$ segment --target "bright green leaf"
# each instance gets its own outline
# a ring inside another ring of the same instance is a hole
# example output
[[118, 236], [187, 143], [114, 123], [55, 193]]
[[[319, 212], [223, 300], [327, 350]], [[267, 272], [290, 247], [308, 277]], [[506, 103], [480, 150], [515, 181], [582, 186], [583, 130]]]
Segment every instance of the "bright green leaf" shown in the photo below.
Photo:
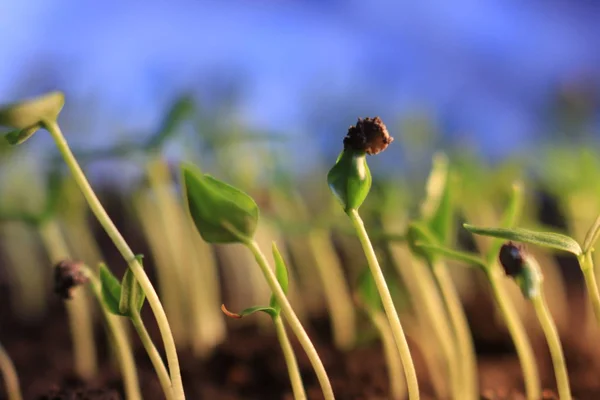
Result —
[[128, 268], [123, 277], [121, 284], [121, 296], [119, 300], [119, 310], [124, 315], [132, 315], [132, 312], [138, 313], [140, 312], [145, 300], [145, 295], [141, 287], [130, 268]]
[[485, 270], [487, 269], [487, 265], [485, 263], [478, 255], [466, 252], [450, 249], [445, 247], [427, 243], [417, 242], [414, 246], [422, 248], [428, 252], [437, 254], [445, 258], [461, 262], [474, 266], [479, 267]]
[[362, 204], [366, 198], [370, 190], [372, 182], [371, 174], [366, 159], [366, 154], [363, 152], [357, 152], [349, 150], [344, 150], [337, 159], [336, 164], [332, 167], [327, 176], [328, 185], [331, 191], [341, 204], [345, 212], [352, 210], [357, 210]]
[[[287, 268], [285, 264], [284, 260], [279, 251], [277, 247], [275, 242], [273, 242], [272, 247], [272, 251], [274, 259], [275, 265], [275, 272], [277, 279], [285, 294], [289, 293], [288, 292], [288, 275]], [[279, 314], [281, 307], [278, 302], [275, 296], [271, 294], [270, 303], [270, 307], [272, 308]]]
[[121, 312], [119, 307], [119, 303], [121, 296], [121, 285], [119, 281], [112, 273], [104, 263], [101, 263], [99, 267], [99, 275], [101, 283], [102, 301], [105, 307], [112, 313], [117, 315], [124, 316]]
[[572, 238], [568, 236], [556, 233], [546, 232], [538, 232], [520, 228], [485, 228], [477, 227], [467, 224], [462, 225], [472, 233], [526, 243], [552, 248], [569, 252], [578, 256], [582, 254], [582, 250], [579, 244]]
[[185, 164], [181, 166], [183, 176], [184, 190], [188, 205], [190, 214], [203, 239], [210, 243], [238, 243], [251, 240], [256, 229], [259, 213], [258, 207], [251, 197], [238, 189], [201, 172], [196, 166]]
[[273, 308], [265, 306], [256, 306], [248, 308], [244, 310], [239, 313], [235, 313], [231, 312], [223, 305], [220, 307], [225, 315], [231, 318], [240, 319], [246, 316], [253, 314], [257, 312], [263, 312], [274, 318], [280, 313]]

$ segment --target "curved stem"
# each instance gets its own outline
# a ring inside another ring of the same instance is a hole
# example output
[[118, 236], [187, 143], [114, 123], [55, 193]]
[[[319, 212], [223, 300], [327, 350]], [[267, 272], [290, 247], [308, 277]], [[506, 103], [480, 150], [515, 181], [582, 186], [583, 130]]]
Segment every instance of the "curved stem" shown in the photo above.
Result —
[[121, 320], [118, 316], [111, 314], [103, 304], [101, 288], [101, 283], [94, 273], [86, 266], [84, 270], [87, 276], [90, 280], [90, 285], [103, 313], [104, 317], [113, 340], [113, 343], [123, 377], [123, 383], [127, 400], [142, 400], [136, 364], [134, 359], [133, 350]]
[[280, 345], [285, 359], [290, 380], [295, 400], [305, 400], [307, 399], [297, 361], [282, 320], [278, 314], [273, 320]]
[[166, 398], [169, 400], [175, 399], [170, 378], [164, 363], [160, 355], [147, 331], [139, 313], [134, 312], [132, 315], [131, 320], [148, 355], [154, 368]]
[[584, 277], [588, 293], [588, 297], [591, 302], [596, 320], [600, 325], [600, 294], [596, 280], [591, 252], [588, 252], [579, 257], [580, 266], [582, 270]]
[[1, 370], [5, 388], [8, 396], [8, 400], [23, 400], [18, 377], [14, 364], [2, 345], [0, 343], [0, 370]]
[[56, 121], [45, 121], [44, 125], [52, 136], [62, 156], [95, 216], [128, 264], [136, 279], [142, 288], [156, 319], [164, 345], [176, 400], [181, 400], [185, 399], [176, 348], [166, 315], [158, 296], [152, 284], [140, 263], [131, 249], [106, 212], [90, 185], [82, 170], [70, 149]]
[[390, 324], [394, 337], [403, 365], [408, 387], [409, 399], [416, 400], [420, 397], [416, 372], [407, 341], [382, 271], [380, 267], [375, 253], [361, 218], [357, 210], [351, 209], [348, 214], [356, 230], [367, 259], [369, 267], [374, 279], [383, 304], [384, 309]]
[[368, 311], [367, 313], [379, 333], [381, 340], [388, 370], [390, 386], [390, 397], [394, 400], [400, 400], [404, 398], [407, 390], [403, 373], [402, 363], [396, 348], [394, 337], [387, 319], [384, 313], [380, 311], [376, 312], [372, 312]]
[[542, 290], [539, 295], [532, 298], [531, 300], [547, 340], [550, 351], [555, 373], [560, 400], [571, 400], [571, 395], [567, 370], [565, 361], [559, 336], [555, 325], [546, 303]]
[[[73, 347], [74, 367], [77, 374], [84, 380], [90, 380], [98, 374], [98, 365], [91, 308], [86, 293], [82, 291], [76, 294], [75, 298], [64, 302], [67, 312]], [[53, 265], [70, 257], [70, 253], [62, 232], [58, 223], [55, 219], [50, 219], [37, 228], [45, 249]]]
[[275, 274], [269, 266], [266, 258], [254, 240], [252, 240], [245, 243], [254, 255], [258, 264], [261, 269], [270, 288], [281, 307], [282, 311], [292, 330], [298, 339], [309, 359], [314, 369], [326, 400], [334, 400], [334, 396], [332, 387], [322, 362], [314, 346], [297, 316], [293, 310], [283, 290], [278, 282]]
[[512, 338], [523, 372], [527, 400], [539, 400], [541, 397], [541, 388], [538, 370], [531, 344], [521, 321], [517, 311], [511, 301], [510, 298], [503, 285], [502, 276], [498, 270], [497, 263], [492, 267], [492, 271], [487, 274], [494, 298], [502, 314], [509, 332]]
[[435, 261], [433, 267], [433, 271], [446, 304], [450, 318], [451, 323], [456, 336], [458, 351], [463, 378], [464, 394], [466, 398], [475, 400], [479, 397], [477, 375], [477, 367], [474, 346], [467, 319], [458, 294], [447, 270], [446, 264], [440, 261]]

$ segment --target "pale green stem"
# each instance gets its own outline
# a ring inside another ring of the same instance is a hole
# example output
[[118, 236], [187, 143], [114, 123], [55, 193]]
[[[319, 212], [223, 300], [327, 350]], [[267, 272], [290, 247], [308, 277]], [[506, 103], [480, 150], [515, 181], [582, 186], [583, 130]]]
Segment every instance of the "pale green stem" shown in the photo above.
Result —
[[477, 370], [476, 360], [474, 346], [467, 319], [458, 294], [455, 288], [444, 262], [438, 261], [433, 262], [433, 271], [446, 304], [455, 336], [462, 373], [464, 393], [467, 399], [477, 399], [479, 395], [478, 391]]
[[297, 316], [291, 306], [283, 290], [278, 282], [275, 274], [271, 269], [266, 258], [254, 240], [250, 240], [245, 243], [254, 255], [271, 290], [277, 301], [281, 307], [283, 313], [291, 328], [307, 355], [315, 371], [325, 399], [331, 400], [335, 399], [332, 387], [322, 362], [314, 346]]
[[327, 231], [315, 231], [309, 233], [308, 240], [315, 258], [315, 267], [318, 273], [322, 285], [329, 310], [329, 314], [331, 319], [334, 342], [339, 349], [348, 350], [354, 345], [356, 336], [355, 317], [355, 313], [349, 289], [344, 277], [344, 272], [330, 242], [330, 238]]
[[539, 295], [532, 298], [531, 300], [537, 315], [539, 321], [546, 338], [550, 351], [555, 373], [560, 400], [570, 400], [572, 399], [566, 365], [559, 336], [555, 325], [546, 303], [544, 296], [543, 291], [540, 291]]
[[600, 325], [600, 294], [596, 280], [594, 269], [593, 261], [591, 251], [578, 257], [580, 264], [584, 277], [588, 293], [588, 296], [591, 302], [596, 320]]
[[541, 397], [541, 389], [539, 375], [533, 350], [528, 337], [518, 313], [511, 301], [509, 295], [504, 288], [502, 280], [503, 278], [497, 264], [491, 267], [491, 271], [487, 274], [494, 298], [502, 314], [508, 330], [512, 338], [521, 366], [523, 373], [527, 400], [539, 400]]
[[0, 343], [0, 370], [1, 370], [5, 388], [8, 396], [8, 400], [23, 400], [18, 377], [15, 367], [10, 357], [2, 345]]
[[115, 354], [118, 360], [123, 378], [123, 383], [127, 400], [142, 400], [139, 383], [138, 375], [132, 347], [120, 318], [110, 313], [107, 308], [103, 305], [101, 283], [94, 273], [86, 266], [84, 269], [86, 275], [90, 280], [90, 285], [104, 315], [115, 349]]
[[347, 212], [357, 232], [358, 237], [365, 253], [368, 263], [382, 301], [383, 306], [390, 324], [394, 337], [403, 365], [408, 387], [409, 399], [416, 400], [420, 398], [418, 382], [414, 365], [406, 338], [398, 316], [397, 312], [375, 253], [362, 220], [357, 210], [354, 209]]
[[185, 399], [176, 348], [166, 315], [158, 296], [152, 284], [142, 266], [129, 246], [108, 215], [94, 192], [68, 145], [56, 121], [44, 121], [44, 125], [53, 137], [57, 147], [94, 214], [125, 260], [141, 287], [155, 316], [162, 338], [168, 362], [171, 379], [176, 400]]
[[299, 369], [296, 357], [290, 342], [281, 316], [277, 315], [273, 320], [280, 345], [284, 356], [295, 400], [305, 400], [307, 399]]
[[[93, 320], [89, 300], [85, 292], [78, 292], [74, 299], [65, 302], [73, 345], [74, 366], [77, 374], [84, 380], [90, 380], [98, 374], [98, 366], [96, 350], [96, 345], [94, 337]], [[71, 257], [62, 232], [58, 223], [55, 219], [50, 219], [38, 227], [39, 234], [53, 266], [59, 262]]]
[[171, 381], [164, 363], [148, 332], [147, 331], [139, 313], [133, 312], [131, 318], [132, 323], [139, 336], [140, 339], [149, 357], [157, 375], [161, 386], [167, 400], [171, 400], [175, 399]]
[[390, 398], [394, 400], [400, 400], [405, 398], [407, 388], [402, 366], [402, 362], [397, 351], [393, 334], [386, 316], [382, 311], [376, 312], [368, 311], [367, 313], [380, 336], [388, 370], [390, 386]]

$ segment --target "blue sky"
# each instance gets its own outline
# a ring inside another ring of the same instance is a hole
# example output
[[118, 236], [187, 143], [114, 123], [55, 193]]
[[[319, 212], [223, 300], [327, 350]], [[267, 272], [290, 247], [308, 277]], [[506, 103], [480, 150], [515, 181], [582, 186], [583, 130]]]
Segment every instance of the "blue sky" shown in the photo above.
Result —
[[0, 103], [58, 87], [68, 94], [68, 124], [80, 140], [99, 146], [122, 138], [123, 132], [152, 129], [173, 97], [184, 90], [196, 93], [208, 110], [224, 88], [235, 87], [240, 95], [231, 116], [250, 126], [298, 134], [321, 129], [324, 144], [338, 139], [357, 116], [381, 115], [390, 125], [416, 112], [425, 112], [450, 140], [468, 142], [493, 154], [504, 154], [511, 149], [503, 144], [517, 139], [528, 146], [548, 132], [549, 96], [560, 86], [581, 78], [597, 94], [600, 87], [600, 23], [600, 6], [594, 2], [540, 1], [527, 2], [459, 0], [450, 2], [439, 0], [400, 3], [391, 1], [188, 1], [3, 0], [0, 4]]

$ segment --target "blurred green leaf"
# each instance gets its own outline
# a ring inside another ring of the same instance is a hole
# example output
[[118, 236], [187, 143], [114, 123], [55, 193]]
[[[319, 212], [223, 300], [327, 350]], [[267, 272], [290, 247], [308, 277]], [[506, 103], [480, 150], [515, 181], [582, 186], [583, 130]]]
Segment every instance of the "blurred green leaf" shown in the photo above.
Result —
[[[123, 277], [121, 284], [121, 295], [119, 301], [119, 309], [122, 314], [130, 316], [134, 313], [138, 314], [141, 310], [145, 301], [145, 295], [141, 287], [130, 268], [127, 268]], [[141, 256], [136, 256], [136, 257], [141, 265]]]
[[371, 312], [376, 311], [381, 311], [382, 307], [382, 302], [374, 279], [369, 268], [367, 267], [360, 273], [358, 283], [358, 289], [357, 293], [359, 297], [360, 302], [367, 310]]
[[432, 208], [427, 211], [431, 214], [426, 219], [432, 231], [437, 237], [440, 242], [447, 245], [450, 239], [452, 231], [454, 219], [454, 210], [452, 180], [453, 176], [449, 171], [448, 160], [444, 155], [438, 154], [434, 159], [434, 167], [428, 183], [427, 193], [430, 200], [426, 201], [426, 206]]
[[[272, 244], [272, 251], [274, 259], [275, 265], [275, 272], [277, 279], [285, 294], [287, 295], [288, 291], [288, 274], [286, 266], [284, 260], [279, 251], [277, 247], [275, 241]], [[274, 295], [271, 295], [270, 302], [270, 307], [274, 309], [278, 315], [280, 313], [281, 307], [278, 302]]]
[[41, 128], [41, 124], [36, 124], [29, 127], [18, 130], [12, 131], [6, 134], [5, 138], [10, 145], [18, 145], [25, 142], [28, 139], [39, 129]]
[[126, 316], [120, 310], [119, 304], [121, 296], [121, 285], [119, 281], [112, 273], [104, 263], [101, 263], [99, 267], [99, 276], [101, 283], [102, 301], [105, 307], [113, 314], [121, 316]]
[[[512, 186], [511, 197], [510, 195], [509, 203], [502, 218], [501, 228], [513, 228], [519, 220], [523, 209], [524, 201], [523, 184], [520, 182], [515, 182]], [[500, 249], [504, 242], [503, 238], [495, 238], [492, 242], [486, 256], [487, 263], [490, 264], [494, 262], [498, 256]]]
[[238, 189], [201, 172], [197, 167], [184, 163], [181, 167], [183, 176], [184, 192], [192, 218], [203, 239], [210, 243], [240, 243], [252, 239], [257, 225], [259, 213], [258, 207], [252, 198]]
[[478, 255], [466, 252], [450, 249], [442, 246], [418, 242], [414, 245], [423, 249], [430, 253], [434, 253], [448, 259], [461, 262], [487, 270], [487, 265]]
[[600, 235], [600, 216], [598, 216], [592, 225], [589, 229], [584, 240], [583, 249], [583, 253], [588, 253], [593, 247], [597, 241], [597, 240]]
[[366, 198], [370, 190], [372, 182], [372, 177], [366, 159], [366, 154], [353, 151], [346, 150], [341, 153], [336, 162], [327, 175], [327, 181], [331, 191], [341, 204], [345, 212], [352, 210], [357, 210], [362, 204]]
[[437, 255], [422, 246], [416, 246], [417, 243], [438, 245], [440, 244], [437, 237], [431, 231], [428, 225], [423, 222], [416, 221], [411, 223], [408, 225], [407, 238], [409, 247], [413, 253], [421, 257], [425, 258], [428, 262], [432, 262]]
[[181, 123], [192, 115], [194, 111], [194, 103], [192, 98], [188, 94], [180, 97], [174, 102], [162, 122], [157, 134], [151, 137], [147, 145], [148, 148], [153, 149], [159, 148], [164, 142], [174, 134]]
[[263, 312], [267, 314], [273, 318], [277, 317], [278, 313], [274, 308], [265, 306], [256, 306], [248, 308], [244, 310], [239, 313], [235, 313], [231, 312], [223, 305], [220, 307], [225, 315], [231, 318], [240, 319], [246, 316], [253, 314], [257, 312]]
[[568, 236], [560, 234], [548, 232], [538, 232], [520, 228], [487, 228], [477, 227], [467, 224], [463, 224], [464, 228], [475, 234], [489, 236], [514, 241], [527, 243], [569, 252], [578, 256], [582, 254], [582, 250], [579, 244], [572, 238]]

